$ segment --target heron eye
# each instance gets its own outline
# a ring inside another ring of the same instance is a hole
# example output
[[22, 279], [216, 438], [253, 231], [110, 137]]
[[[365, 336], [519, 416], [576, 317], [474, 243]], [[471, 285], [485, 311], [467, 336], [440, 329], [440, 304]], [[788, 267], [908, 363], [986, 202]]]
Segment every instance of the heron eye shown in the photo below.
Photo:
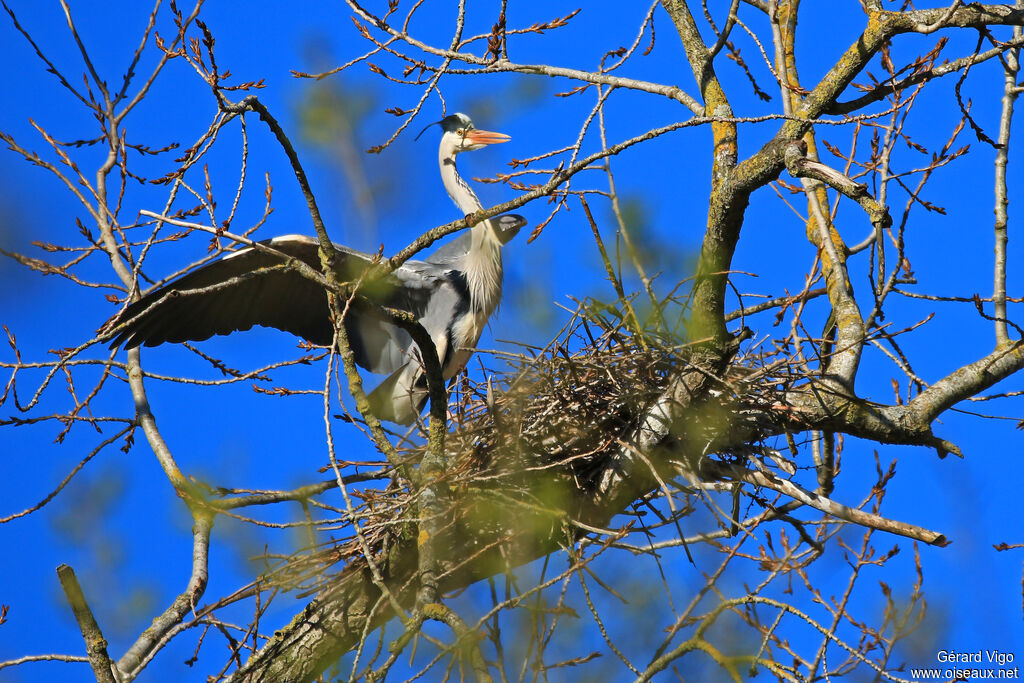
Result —
[[466, 132], [467, 131], [463, 128], [461, 128], [456, 131], [456, 133], [460, 136], [465, 136]]

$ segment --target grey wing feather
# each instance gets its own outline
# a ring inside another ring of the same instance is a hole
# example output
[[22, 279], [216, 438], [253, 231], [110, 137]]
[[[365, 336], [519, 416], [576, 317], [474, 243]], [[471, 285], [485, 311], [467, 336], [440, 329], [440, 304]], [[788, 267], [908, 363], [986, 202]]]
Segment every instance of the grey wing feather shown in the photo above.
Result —
[[[469, 251], [472, 237], [470, 231], [466, 231], [457, 238], [435, 250], [425, 261], [430, 263], [450, 263], [464, 255]], [[503, 214], [491, 219], [494, 223], [500, 240], [504, 245], [511, 240], [527, 222], [523, 217], [515, 214]]]
[[[409, 352], [412, 346], [411, 342], [403, 354], [404, 364], [396, 368], [369, 396], [371, 411], [380, 418], [405, 425], [411, 424], [422, 410], [428, 398], [426, 379], [419, 357]], [[468, 310], [469, 297], [464, 278], [460, 272], [450, 269], [443, 272], [443, 278], [437, 279], [427, 306], [420, 316], [421, 323], [434, 342], [442, 368], [447, 368], [456, 345], [451, 325]]]
[[[282, 329], [319, 344], [330, 344], [333, 333], [327, 314], [325, 293], [318, 285], [283, 265], [279, 258], [252, 248], [246, 248], [195, 270], [159, 289], [149, 293], [126, 308], [110, 325], [116, 326], [128, 321], [128, 326], [117, 333], [110, 346], [123, 345], [127, 348], [143, 345], [152, 346], [167, 342], [200, 341], [217, 334], [222, 335], [260, 325]], [[318, 269], [317, 242], [308, 238], [290, 237], [271, 240], [267, 244]]]
[[426, 260], [427, 262], [439, 264], [452, 262], [468, 252], [471, 245], [471, 235], [468, 231], [464, 231], [459, 237], [443, 245], [432, 253]]
[[[366, 311], [353, 317], [355, 328], [347, 324], [350, 339], [358, 335], [362, 341], [361, 345], [362, 351], [356, 349], [357, 361], [362, 366], [376, 373], [394, 373], [405, 365], [410, 359], [410, 350], [413, 346], [412, 338], [407, 332], [387, 322], [372, 311]], [[436, 264], [414, 261], [410, 261], [392, 273], [394, 284], [391, 290], [382, 296], [371, 297], [376, 303], [411, 312], [431, 331], [427, 322], [423, 319], [439, 286], [442, 282], [447, 269]], [[360, 361], [360, 353], [365, 361]]]
[[[246, 248], [199, 268], [133, 302], [107, 326], [107, 330], [125, 324], [125, 328], [112, 333], [111, 347], [153, 346], [169, 342], [202, 341], [216, 334], [224, 335], [258, 325], [285, 330], [319, 345], [329, 345], [334, 337], [324, 288], [282, 264], [280, 257], [252, 248]], [[407, 362], [411, 338], [404, 331], [384, 321], [380, 314], [357, 301], [346, 316], [346, 329], [358, 364], [374, 372], [393, 372]], [[410, 262], [370, 291], [363, 292], [371, 301], [421, 315], [428, 305], [431, 285], [443, 268]], [[284, 236], [264, 243], [319, 270], [318, 241], [305, 236]], [[370, 255], [342, 247], [337, 248], [336, 268], [341, 281], [354, 281], [371, 262]]]

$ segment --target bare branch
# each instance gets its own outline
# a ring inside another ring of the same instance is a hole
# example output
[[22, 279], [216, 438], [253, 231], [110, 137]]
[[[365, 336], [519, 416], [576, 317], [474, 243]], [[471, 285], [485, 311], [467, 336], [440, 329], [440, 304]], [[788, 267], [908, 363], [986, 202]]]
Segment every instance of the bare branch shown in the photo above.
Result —
[[86, 643], [88, 658], [95, 676], [98, 683], [115, 683], [115, 678], [112, 672], [112, 664], [107, 653], [107, 643], [88, 605], [72, 568], [65, 564], [61, 564], [57, 569], [57, 573], [64, 591]]

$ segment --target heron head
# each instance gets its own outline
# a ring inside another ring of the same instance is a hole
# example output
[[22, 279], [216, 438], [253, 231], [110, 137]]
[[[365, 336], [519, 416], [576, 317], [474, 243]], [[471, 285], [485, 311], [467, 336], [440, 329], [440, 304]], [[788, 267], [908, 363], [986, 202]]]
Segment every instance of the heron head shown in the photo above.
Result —
[[480, 149], [488, 145], [506, 142], [510, 140], [510, 136], [500, 133], [477, 129], [469, 117], [461, 113], [454, 113], [435, 123], [441, 126], [443, 133], [441, 146], [447, 154], [455, 155], [465, 151], [472, 151]]

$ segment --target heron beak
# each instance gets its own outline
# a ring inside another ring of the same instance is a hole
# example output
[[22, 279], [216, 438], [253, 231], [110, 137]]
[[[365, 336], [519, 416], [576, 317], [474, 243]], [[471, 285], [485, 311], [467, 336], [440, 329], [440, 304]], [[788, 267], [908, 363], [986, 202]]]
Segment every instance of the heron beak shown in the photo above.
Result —
[[484, 145], [508, 142], [512, 138], [505, 134], [476, 129], [472, 129], [465, 134], [464, 140], [470, 144], [477, 145]]

